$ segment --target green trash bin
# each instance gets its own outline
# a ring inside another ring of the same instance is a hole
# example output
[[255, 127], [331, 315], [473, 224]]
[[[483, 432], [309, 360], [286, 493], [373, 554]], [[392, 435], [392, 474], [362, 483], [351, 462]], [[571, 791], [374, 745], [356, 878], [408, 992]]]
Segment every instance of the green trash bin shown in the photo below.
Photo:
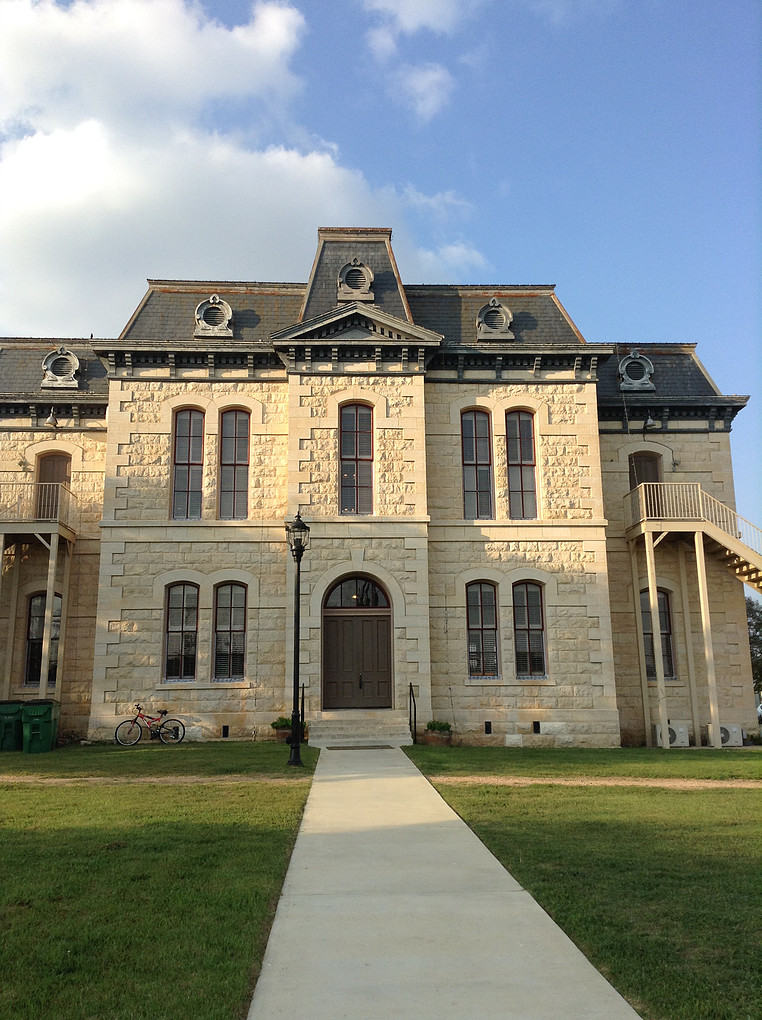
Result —
[[41, 699], [22, 703], [23, 745], [23, 751], [27, 753], [37, 753], [51, 751], [55, 745], [60, 711], [60, 702], [52, 699]]
[[0, 701], [0, 751], [21, 751], [23, 743], [22, 710], [22, 703], [10, 701]]

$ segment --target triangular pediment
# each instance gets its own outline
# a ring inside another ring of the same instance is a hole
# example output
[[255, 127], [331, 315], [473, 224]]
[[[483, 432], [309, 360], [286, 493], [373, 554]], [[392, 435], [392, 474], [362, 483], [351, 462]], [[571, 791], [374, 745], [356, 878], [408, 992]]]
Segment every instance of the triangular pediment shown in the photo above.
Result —
[[443, 339], [443, 335], [382, 311], [375, 307], [354, 302], [336, 308], [308, 320], [296, 323], [271, 335], [271, 341], [276, 349], [287, 346], [313, 344], [349, 345], [368, 343], [385, 345], [412, 344], [423, 347], [438, 347]]

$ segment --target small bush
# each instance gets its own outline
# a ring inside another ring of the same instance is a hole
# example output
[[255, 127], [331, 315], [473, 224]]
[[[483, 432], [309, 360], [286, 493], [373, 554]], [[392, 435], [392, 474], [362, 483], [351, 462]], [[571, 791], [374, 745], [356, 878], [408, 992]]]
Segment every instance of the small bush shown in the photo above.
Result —
[[432, 720], [426, 723], [426, 730], [432, 731], [449, 732], [451, 729], [451, 723], [444, 721]]

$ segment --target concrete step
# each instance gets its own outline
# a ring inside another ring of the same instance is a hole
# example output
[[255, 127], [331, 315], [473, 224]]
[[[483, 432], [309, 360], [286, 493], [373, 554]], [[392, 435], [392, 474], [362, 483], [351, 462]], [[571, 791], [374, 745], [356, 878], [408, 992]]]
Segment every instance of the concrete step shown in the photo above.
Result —
[[353, 747], [365, 747], [377, 745], [404, 746], [412, 744], [412, 737], [410, 732], [407, 713], [403, 711], [389, 710], [348, 710], [319, 711], [307, 719], [310, 745], [318, 747], [338, 746]]

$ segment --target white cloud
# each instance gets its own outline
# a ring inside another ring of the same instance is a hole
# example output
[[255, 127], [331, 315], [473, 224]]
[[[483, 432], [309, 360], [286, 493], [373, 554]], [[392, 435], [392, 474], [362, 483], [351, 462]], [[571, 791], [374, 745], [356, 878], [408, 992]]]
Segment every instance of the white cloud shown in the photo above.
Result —
[[408, 206], [435, 216], [446, 218], [453, 213], [462, 214], [472, 212], [472, 204], [459, 196], [451, 190], [430, 195], [421, 192], [411, 185], [407, 185], [403, 192], [404, 201]]
[[400, 102], [412, 109], [418, 118], [424, 122], [429, 121], [445, 107], [448, 102], [454, 86], [453, 78], [447, 69], [440, 64], [431, 63], [419, 66], [405, 65], [397, 69], [393, 77], [393, 93]]
[[467, 242], [456, 242], [440, 246], [435, 249], [418, 249], [415, 256], [422, 279], [435, 279], [442, 281], [462, 280], [464, 276], [472, 274], [474, 270], [486, 271], [490, 269], [489, 263], [474, 246]]
[[[142, 296], [146, 277], [228, 279], [305, 279], [314, 253], [317, 228], [322, 225], [394, 225], [396, 254], [415, 276], [438, 279], [458, 263], [458, 249], [420, 252], [406, 232], [405, 218], [421, 210], [440, 219], [463, 214], [462, 203], [450, 192], [427, 197], [416, 189], [372, 188], [361, 172], [343, 167], [335, 150], [321, 144], [318, 151], [274, 144], [253, 149], [235, 129], [211, 131], [204, 120], [210, 104], [224, 97], [261, 104], [254, 126], [273, 105], [280, 113], [300, 82], [289, 66], [307, 27], [295, 8], [273, 3], [255, 3], [249, 24], [229, 29], [208, 19], [191, 0], [79, 0], [65, 7], [48, 0], [5, 0], [0, 3], [0, 117], [6, 134], [0, 148], [0, 333], [60, 336], [112, 335], [121, 329]], [[435, 110], [434, 73], [412, 87], [421, 117]], [[463, 271], [474, 265], [474, 252], [465, 247], [460, 254]], [[301, 129], [285, 118], [285, 135], [298, 136]]]
[[396, 33], [412, 34], [423, 29], [445, 34], [452, 34], [458, 26], [484, 4], [485, 0], [359, 0], [363, 7], [367, 10], [382, 16]]
[[66, 9], [49, 0], [6, 0], [0, 6], [0, 124], [21, 123], [42, 130], [75, 123], [84, 118], [108, 119], [112, 125], [149, 131], [155, 119], [195, 114], [212, 99], [253, 95], [267, 97], [288, 95], [298, 84], [288, 65], [306, 25], [300, 13], [294, 8], [271, 3], [255, 4], [250, 22], [231, 30], [203, 18], [198, 8], [180, 0], [78, 0]]

